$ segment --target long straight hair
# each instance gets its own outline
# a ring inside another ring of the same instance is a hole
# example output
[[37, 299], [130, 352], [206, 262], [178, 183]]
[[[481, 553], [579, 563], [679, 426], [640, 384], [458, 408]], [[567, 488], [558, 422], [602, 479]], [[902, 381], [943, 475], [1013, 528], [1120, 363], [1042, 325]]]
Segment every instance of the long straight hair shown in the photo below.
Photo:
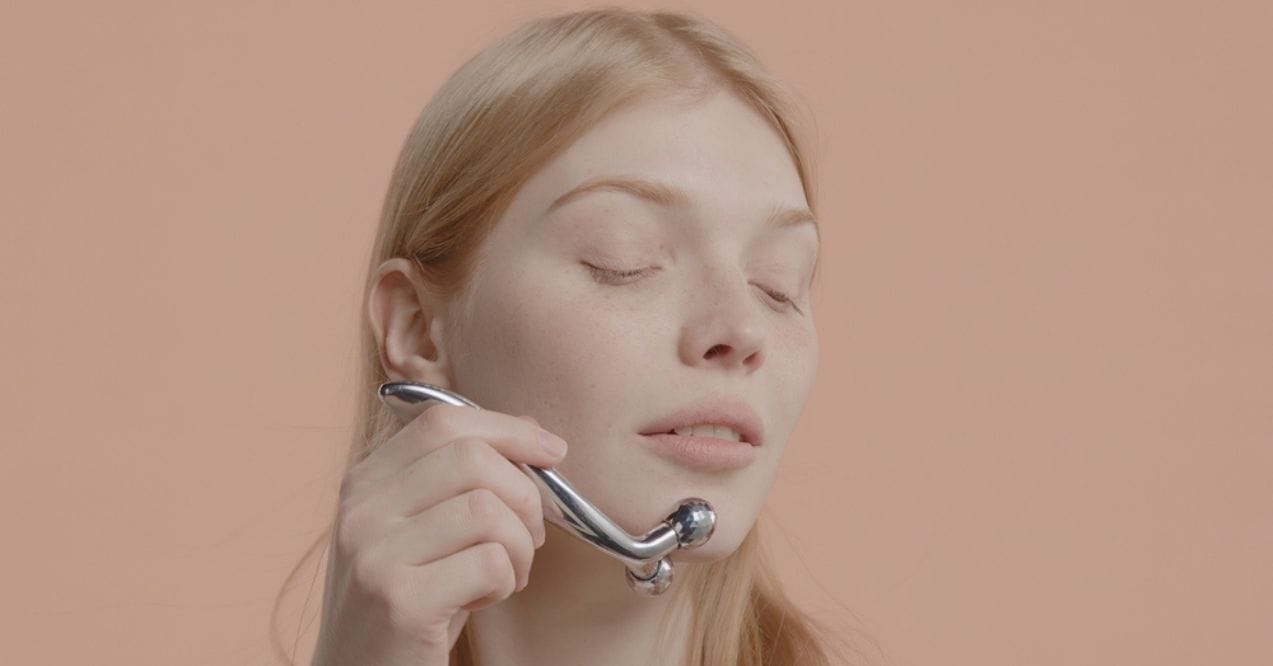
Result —
[[[605, 7], [548, 16], [530, 21], [466, 61], [439, 89], [421, 113], [405, 141], [391, 177], [369, 263], [364, 300], [376, 268], [390, 257], [411, 259], [436, 295], [451, 297], [466, 283], [478, 246], [519, 189], [535, 171], [609, 113], [640, 98], [656, 94], [693, 100], [719, 89], [731, 91], [758, 113], [784, 141], [815, 215], [811, 170], [799, 139], [789, 91], [766, 72], [752, 52], [717, 25], [690, 14]], [[831, 665], [835, 634], [790, 603], [761, 544], [762, 515], [733, 554], [709, 564], [679, 564], [673, 593], [690, 611], [690, 651], [683, 662], [694, 666]], [[396, 433], [400, 425], [376, 396], [376, 388], [387, 379], [379, 360], [378, 342], [364, 316], [358, 371], [358, 411], [346, 470]], [[329, 538], [334, 520], [286, 577], [271, 613], [271, 643], [277, 656], [292, 663], [275, 632], [280, 602], [300, 569]], [[475, 665], [472, 634], [466, 626], [451, 653], [451, 665]]]

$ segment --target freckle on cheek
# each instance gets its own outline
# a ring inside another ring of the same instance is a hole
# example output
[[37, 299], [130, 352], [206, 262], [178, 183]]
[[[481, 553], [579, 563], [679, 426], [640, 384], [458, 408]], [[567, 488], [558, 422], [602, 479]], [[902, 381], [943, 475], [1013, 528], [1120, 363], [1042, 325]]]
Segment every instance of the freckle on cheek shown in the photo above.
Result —
[[492, 358], [501, 365], [490, 369], [495, 372], [517, 375], [508, 377], [511, 382], [529, 381], [546, 385], [568, 382], [577, 372], [576, 365], [580, 362], [577, 331], [572, 330], [569, 314], [556, 312], [549, 304], [521, 293], [492, 302], [486, 340], [492, 347]]

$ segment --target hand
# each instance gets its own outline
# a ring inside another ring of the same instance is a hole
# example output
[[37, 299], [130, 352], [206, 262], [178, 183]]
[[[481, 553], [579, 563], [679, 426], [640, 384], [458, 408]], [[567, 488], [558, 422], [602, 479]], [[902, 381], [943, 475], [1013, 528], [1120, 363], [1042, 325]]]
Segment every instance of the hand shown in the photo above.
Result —
[[313, 666], [444, 666], [470, 612], [495, 604], [526, 586], [535, 549], [544, 543], [543, 505], [538, 487], [513, 461], [553, 468], [564, 458], [566, 442], [542, 429], [529, 417], [517, 417], [490, 410], [439, 404], [429, 408], [348, 471], [341, 484], [339, 508], [333, 529], [321, 623]]

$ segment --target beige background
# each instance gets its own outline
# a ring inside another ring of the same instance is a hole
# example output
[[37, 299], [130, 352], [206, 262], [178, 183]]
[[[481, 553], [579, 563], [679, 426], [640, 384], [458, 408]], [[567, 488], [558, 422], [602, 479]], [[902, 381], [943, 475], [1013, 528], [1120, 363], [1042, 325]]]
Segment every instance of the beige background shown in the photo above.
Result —
[[[702, 12], [736, 33], [800, 91], [816, 121], [825, 261], [817, 306], [825, 364], [771, 499], [787, 530], [772, 542], [796, 597], [821, 616], [875, 637], [877, 664], [1273, 664], [1273, 298], [1273, 11], [1269, 3], [953, 3], [705, 2], [659, 4]], [[443, 79], [473, 53], [526, 18], [580, 4], [510, 2], [325, 4], [241, 2], [23, 4], [0, 17], [2, 392], [0, 662], [8, 664], [268, 664], [267, 611], [283, 576], [329, 517], [351, 418], [354, 335], [362, 273], [389, 170], [409, 124]]]

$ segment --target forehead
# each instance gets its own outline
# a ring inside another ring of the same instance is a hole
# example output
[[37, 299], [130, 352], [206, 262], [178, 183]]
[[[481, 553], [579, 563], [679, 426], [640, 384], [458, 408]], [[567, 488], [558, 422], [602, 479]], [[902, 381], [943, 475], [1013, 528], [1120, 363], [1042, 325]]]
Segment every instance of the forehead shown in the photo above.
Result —
[[[687, 103], [678, 99], [646, 98], [613, 112], [548, 162], [528, 180], [511, 204], [519, 215], [535, 218], [550, 215], [599, 191], [627, 191], [659, 204], [683, 206], [705, 215], [757, 217], [808, 207], [801, 181], [783, 140], [759, 115], [729, 91], [721, 90], [702, 100]], [[640, 183], [664, 183], [668, 187], [644, 186]], [[797, 214], [787, 212], [785, 219], [792, 222]]]

